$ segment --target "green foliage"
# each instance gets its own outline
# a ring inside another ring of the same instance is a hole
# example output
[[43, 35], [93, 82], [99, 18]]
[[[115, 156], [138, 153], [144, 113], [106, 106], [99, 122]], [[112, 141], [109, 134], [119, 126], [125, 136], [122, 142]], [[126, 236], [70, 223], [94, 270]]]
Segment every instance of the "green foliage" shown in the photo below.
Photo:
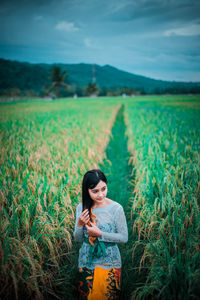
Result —
[[51, 86], [50, 87], [47, 91], [48, 94], [54, 90], [55, 88], [56, 90], [56, 98], [59, 98], [60, 96], [60, 88], [62, 87], [66, 89], [70, 88], [69, 87], [68, 85], [64, 83], [64, 80], [66, 77], [67, 72], [65, 71], [61, 72], [61, 68], [58, 66], [54, 66], [52, 70], [51, 78], [52, 82]]
[[[146, 77], [133, 74], [123, 71], [108, 65], [103, 66], [95, 65], [95, 71], [97, 82], [101, 96], [106, 96], [123, 95], [123, 89], [133, 89], [141, 94], [152, 93], [160, 94], [167, 93], [200, 93], [200, 84], [198, 83], [171, 82], [151, 79]], [[25, 63], [0, 59], [0, 93], [5, 94], [6, 89], [14, 88], [18, 88], [22, 91], [27, 90], [31, 90], [42, 95], [44, 87], [48, 86], [52, 83], [51, 76], [52, 68], [54, 65], [42, 64], [35, 64]], [[67, 79], [62, 80], [64, 84], [77, 87], [75, 93], [79, 96], [83, 96], [85, 88], [91, 80], [93, 76], [92, 71], [93, 69], [91, 64], [56, 64], [62, 74], [66, 69], [68, 73]], [[75, 92], [70, 89], [66, 90], [62, 88], [60, 96], [70, 96]]]
[[[124, 279], [128, 285], [128, 294], [132, 290], [134, 299], [198, 299], [200, 272], [199, 240], [200, 224], [199, 204], [200, 160], [199, 152], [200, 138], [199, 130], [200, 98], [195, 96], [163, 96], [155, 97], [140, 96], [131, 98], [77, 99], [57, 100], [53, 102], [38, 101], [38, 102], [1, 105], [0, 124], [1, 153], [0, 162], [0, 195], [2, 203], [0, 215], [1, 241], [0, 245], [1, 263], [1, 297], [20, 298], [26, 294], [28, 298], [38, 298], [42, 295], [46, 297], [56, 297], [62, 284], [66, 289], [65, 295], [70, 299], [75, 288], [69, 284], [75, 276], [77, 250], [71, 251], [75, 204], [81, 199], [81, 179], [86, 170], [101, 165], [106, 157], [105, 170], [106, 175], [112, 176], [111, 188], [113, 197], [124, 205], [133, 218], [128, 219], [130, 240], [122, 249], [124, 265]], [[111, 129], [120, 103], [125, 103], [125, 115], [126, 128], [121, 126], [123, 110], [121, 110], [111, 134]], [[127, 189], [131, 194], [132, 207], [128, 206], [128, 198]], [[114, 138], [105, 154], [105, 149], [112, 134]], [[128, 139], [128, 147], [131, 158], [126, 150], [125, 134]], [[130, 167], [134, 176], [133, 183], [129, 177]], [[114, 188], [120, 176], [120, 185]], [[129, 159], [130, 164], [128, 169], [127, 163]]]
[[0, 288], [0, 298], [24, 298], [28, 299], [46, 297], [54, 295], [54, 291], [58, 288], [61, 282], [69, 282], [71, 268], [60, 276], [60, 268], [70, 260], [75, 204], [80, 200], [81, 184], [81, 178], [88, 169], [97, 167], [104, 157], [104, 151], [109, 139], [110, 132], [118, 106], [112, 99], [105, 107], [105, 101], [92, 102], [91, 99], [80, 102], [72, 100], [68, 101], [58, 100], [51, 102], [38, 102], [1, 105], [0, 124], [0, 149], [1, 153], [0, 162], [1, 166], [0, 173], [0, 190], [1, 204], [0, 217], [1, 239], [0, 245], [1, 263], [0, 275], [1, 279]]
[[132, 161], [136, 175], [136, 182], [134, 190], [135, 196], [132, 209], [135, 216], [134, 231], [138, 233], [138, 241], [133, 247], [134, 251], [139, 245], [143, 250], [140, 260], [140, 266], [148, 269], [146, 280], [135, 290], [133, 299], [145, 299], [149, 297], [153, 299], [197, 299], [200, 291], [200, 253], [199, 243], [200, 221], [199, 207], [200, 159], [199, 153], [200, 137], [200, 104], [199, 97], [162, 97], [157, 101], [137, 101], [127, 103], [127, 121], [129, 140], [129, 148], [132, 153]]
[[96, 95], [97, 96], [99, 91], [98, 88], [97, 84], [95, 83], [93, 83], [89, 82], [87, 87], [86, 90], [86, 95]]
[[11, 89], [7, 89], [5, 93], [6, 96], [15, 97], [16, 97], [20, 96], [21, 92], [19, 88], [9, 88]]

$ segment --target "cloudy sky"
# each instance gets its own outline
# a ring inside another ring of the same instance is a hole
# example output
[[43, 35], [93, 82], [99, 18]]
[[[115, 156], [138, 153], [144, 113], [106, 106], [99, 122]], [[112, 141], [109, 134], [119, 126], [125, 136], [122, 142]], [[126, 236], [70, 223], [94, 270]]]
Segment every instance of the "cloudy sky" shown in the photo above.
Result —
[[57, 62], [64, 63], [95, 63], [101, 65], [109, 64], [123, 70], [157, 79], [183, 81], [200, 81], [200, 0], [58, 0], [1, 0], [0, 9], [0, 58], [38, 63], [53, 63]]

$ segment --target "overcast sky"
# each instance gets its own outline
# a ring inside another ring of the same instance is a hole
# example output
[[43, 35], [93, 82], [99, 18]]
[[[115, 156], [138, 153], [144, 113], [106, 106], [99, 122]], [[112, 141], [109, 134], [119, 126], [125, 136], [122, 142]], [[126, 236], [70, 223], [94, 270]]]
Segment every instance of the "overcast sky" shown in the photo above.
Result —
[[70, 0], [1, 0], [0, 9], [0, 58], [38, 63], [53, 63], [57, 62], [64, 63], [95, 63], [101, 65], [109, 64], [123, 70], [157, 79], [183, 81], [200, 81], [200, 0]]

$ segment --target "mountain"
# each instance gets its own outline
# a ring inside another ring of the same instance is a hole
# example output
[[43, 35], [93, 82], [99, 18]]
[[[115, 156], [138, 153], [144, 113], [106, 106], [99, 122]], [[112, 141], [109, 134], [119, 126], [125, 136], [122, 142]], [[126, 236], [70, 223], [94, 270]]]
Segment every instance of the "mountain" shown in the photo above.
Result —
[[[19, 88], [21, 91], [30, 90], [40, 93], [45, 85], [47, 85], [51, 83], [50, 77], [53, 66], [56, 65], [60, 66], [62, 71], [67, 70], [67, 77], [65, 82], [73, 86], [73, 91], [79, 91], [88, 85], [89, 82], [92, 82], [93, 72], [93, 65], [81, 63], [79, 64], [36, 64], [0, 59], [0, 92], [2, 93], [7, 90], [13, 88]], [[97, 84], [101, 90], [129, 88], [145, 93], [164, 92], [169, 92], [175, 90], [184, 92], [185, 91], [190, 92], [198, 90], [200, 93], [200, 82], [196, 83], [190, 82], [181, 82], [157, 80], [123, 71], [109, 65], [101, 66], [95, 64], [95, 75]]]

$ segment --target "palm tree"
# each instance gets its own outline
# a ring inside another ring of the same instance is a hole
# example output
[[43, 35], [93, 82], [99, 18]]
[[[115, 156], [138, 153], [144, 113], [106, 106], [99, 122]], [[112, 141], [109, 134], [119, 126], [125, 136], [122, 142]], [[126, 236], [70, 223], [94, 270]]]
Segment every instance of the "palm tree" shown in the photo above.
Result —
[[56, 89], [56, 98], [59, 98], [60, 94], [60, 88], [61, 86], [68, 90], [69, 87], [70, 86], [64, 83], [65, 76], [66, 78], [67, 71], [63, 71], [61, 74], [61, 68], [58, 66], [54, 66], [52, 70], [52, 74], [51, 78], [52, 82], [51, 86], [48, 91], [49, 94], [52, 90]]

